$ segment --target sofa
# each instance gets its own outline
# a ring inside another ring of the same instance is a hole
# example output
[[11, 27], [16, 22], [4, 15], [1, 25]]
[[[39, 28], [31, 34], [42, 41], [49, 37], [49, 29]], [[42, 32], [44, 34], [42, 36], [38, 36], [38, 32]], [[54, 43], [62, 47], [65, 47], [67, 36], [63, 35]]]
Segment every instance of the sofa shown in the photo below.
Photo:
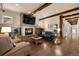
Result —
[[55, 36], [56, 35], [52, 32], [48, 31], [43, 31], [45, 32], [42, 32], [41, 36], [45, 39], [50, 41], [54, 40]]
[[25, 56], [29, 54], [31, 48], [29, 47], [30, 43], [28, 42], [20, 42], [17, 44], [13, 42], [12, 41], [9, 37], [0, 37], [0, 56]]

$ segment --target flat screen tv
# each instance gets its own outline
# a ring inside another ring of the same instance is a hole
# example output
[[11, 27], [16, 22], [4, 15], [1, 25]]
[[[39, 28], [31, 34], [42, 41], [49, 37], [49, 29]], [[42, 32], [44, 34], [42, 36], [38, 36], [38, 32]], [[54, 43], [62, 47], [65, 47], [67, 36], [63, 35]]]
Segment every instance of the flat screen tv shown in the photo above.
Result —
[[27, 15], [23, 15], [23, 23], [26, 24], [35, 25], [35, 17], [33, 16]]

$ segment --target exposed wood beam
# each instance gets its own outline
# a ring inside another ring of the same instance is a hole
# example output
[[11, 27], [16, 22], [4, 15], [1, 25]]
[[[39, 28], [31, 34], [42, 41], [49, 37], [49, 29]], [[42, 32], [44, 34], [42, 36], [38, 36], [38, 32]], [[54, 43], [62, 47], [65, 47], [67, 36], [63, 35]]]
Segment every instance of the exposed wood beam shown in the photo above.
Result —
[[67, 20], [79, 18], [79, 16], [75, 17], [65, 19]]
[[39, 20], [43, 20], [49, 18], [60, 15], [70, 12], [77, 10], [79, 10], [79, 7], [77, 7], [66, 11], [55, 14], [42, 18]]
[[39, 11], [43, 9], [52, 4], [53, 3], [45, 3], [45, 4], [41, 6], [31, 13], [33, 13], [34, 14]]
[[68, 21], [67, 22], [71, 24], [72, 25], [77, 25], [79, 16], [76, 17], [64, 19]]
[[77, 15], [79, 15], [79, 13], [74, 13], [74, 14], [63, 16], [61, 17], [63, 18], [72, 16]]

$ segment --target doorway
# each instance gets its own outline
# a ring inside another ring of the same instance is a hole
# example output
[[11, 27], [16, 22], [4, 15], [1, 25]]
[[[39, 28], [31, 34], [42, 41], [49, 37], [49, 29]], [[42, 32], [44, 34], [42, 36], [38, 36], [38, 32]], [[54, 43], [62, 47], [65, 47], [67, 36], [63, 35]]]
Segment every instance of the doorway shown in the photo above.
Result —
[[79, 16], [75, 16], [77, 17], [71, 17], [63, 18], [63, 27], [62, 25], [63, 29], [63, 37], [65, 37], [67, 39], [78, 39], [79, 35], [78, 33], [79, 29], [79, 25], [78, 22]]

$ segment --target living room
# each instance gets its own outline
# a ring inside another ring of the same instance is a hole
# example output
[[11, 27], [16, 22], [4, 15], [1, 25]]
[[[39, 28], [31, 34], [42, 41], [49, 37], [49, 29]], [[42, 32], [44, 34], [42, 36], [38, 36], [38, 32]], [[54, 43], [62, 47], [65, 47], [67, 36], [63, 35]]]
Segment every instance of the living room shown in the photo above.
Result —
[[[78, 38], [79, 36], [78, 32], [79, 28], [78, 22], [79, 16], [79, 3], [0, 3], [0, 49], [1, 47], [0, 51], [0, 55], [3, 56], [59, 56], [66, 55], [64, 56], [69, 55], [79, 55], [78, 51], [79, 47], [78, 46], [79, 42]], [[69, 48], [70, 46], [72, 49], [72, 50]], [[74, 53], [73, 50], [76, 50]], [[67, 47], [66, 48], [66, 49], [63, 48]]]

